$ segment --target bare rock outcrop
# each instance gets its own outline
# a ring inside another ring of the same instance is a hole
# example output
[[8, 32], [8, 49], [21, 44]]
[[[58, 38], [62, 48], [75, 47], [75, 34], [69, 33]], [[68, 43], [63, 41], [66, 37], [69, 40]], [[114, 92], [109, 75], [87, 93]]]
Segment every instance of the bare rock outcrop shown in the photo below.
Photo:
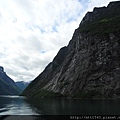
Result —
[[85, 16], [81, 22], [79, 27], [75, 31], [72, 38], [69, 43], [67, 47], [62, 48], [58, 53], [54, 59], [45, 69], [25, 90], [22, 94], [26, 96], [41, 97], [54, 97], [59, 96], [75, 98], [75, 97], [80, 98], [120, 98], [120, 21], [120, 1], [117, 2], [112, 2], [106, 7], [98, 8], [94, 8], [93, 12], [88, 12]]

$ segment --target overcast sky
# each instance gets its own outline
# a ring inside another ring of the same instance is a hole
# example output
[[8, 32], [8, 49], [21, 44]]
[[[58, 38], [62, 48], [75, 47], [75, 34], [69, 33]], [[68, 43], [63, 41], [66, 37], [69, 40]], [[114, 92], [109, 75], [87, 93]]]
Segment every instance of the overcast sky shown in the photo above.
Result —
[[30, 81], [32, 80], [41, 73], [48, 63], [51, 62], [54, 57], [57, 53], [60, 48], [67, 45], [70, 40], [72, 37], [74, 30], [79, 26], [80, 22], [84, 16], [87, 11], [92, 11], [94, 7], [106, 6], [110, 1], [110, 0], [0, 0], [0, 66], [3, 66], [5, 68], [5, 72], [15, 81]]

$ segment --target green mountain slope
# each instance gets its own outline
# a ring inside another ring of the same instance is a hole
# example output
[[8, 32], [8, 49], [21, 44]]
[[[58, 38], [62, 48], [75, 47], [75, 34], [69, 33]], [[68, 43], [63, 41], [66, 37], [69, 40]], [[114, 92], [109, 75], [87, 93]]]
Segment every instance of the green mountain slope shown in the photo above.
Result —
[[21, 91], [16, 85], [14, 81], [4, 72], [4, 68], [2, 67], [0, 67], [0, 95], [18, 95], [22, 92]]

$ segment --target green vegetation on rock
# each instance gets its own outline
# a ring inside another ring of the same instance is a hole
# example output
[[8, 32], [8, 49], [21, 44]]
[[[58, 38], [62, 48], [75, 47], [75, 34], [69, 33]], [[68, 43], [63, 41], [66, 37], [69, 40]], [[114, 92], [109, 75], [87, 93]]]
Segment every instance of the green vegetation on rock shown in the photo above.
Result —
[[93, 22], [89, 23], [85, 25], [81, 25], [80, 29], [79, 27], [80, 32], [83, 32], [88, 34], [89, 35], [101, 35], [99, 36], [104, 35], [109, 33], [120, 32], [120, 18], [118, 15], [117, 17], [111, 18], [105, 18], [97, 20]]

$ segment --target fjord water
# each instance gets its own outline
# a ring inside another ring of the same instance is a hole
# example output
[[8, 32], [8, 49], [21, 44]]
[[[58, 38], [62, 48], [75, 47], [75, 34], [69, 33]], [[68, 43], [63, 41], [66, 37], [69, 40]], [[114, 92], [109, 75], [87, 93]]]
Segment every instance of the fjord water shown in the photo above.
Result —
[[120, 115], [120, 100], [114, 99], [74, 99], [56, 98], [29, 98], [18, 96], [0, 96], [0, 115]]

